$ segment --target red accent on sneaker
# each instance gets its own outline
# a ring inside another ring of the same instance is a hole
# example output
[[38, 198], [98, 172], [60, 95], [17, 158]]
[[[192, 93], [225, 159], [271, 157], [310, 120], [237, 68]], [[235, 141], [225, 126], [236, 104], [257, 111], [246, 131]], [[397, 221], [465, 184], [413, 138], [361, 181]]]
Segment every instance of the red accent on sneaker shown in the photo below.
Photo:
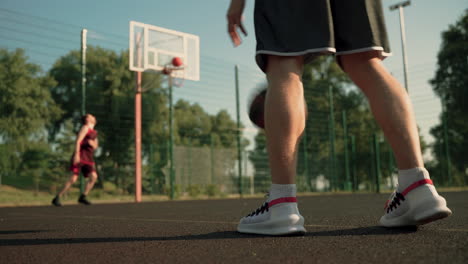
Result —
[[296, 197], [283, 197], [281, 198], [280, 198], [273, 200], [269, 202], [268, 203], [269, 207], [270, 207], [277, 204], [284, 203], [290, 203], [297, 202], [297, 201]]
[[433, 185], [433, 183], [431, 179], [425, 179], [416, 182], [412, 184], [403, 191], [402, 194], [404, 196], [408, 195], [406, 194], [408, 193], [414, 189], [422, 185], [429, 184]]
[[390, 202], [390, 200], [388, 200], [385, 202], [384, 209], [384, 210], [387, 209], [388, 205]]

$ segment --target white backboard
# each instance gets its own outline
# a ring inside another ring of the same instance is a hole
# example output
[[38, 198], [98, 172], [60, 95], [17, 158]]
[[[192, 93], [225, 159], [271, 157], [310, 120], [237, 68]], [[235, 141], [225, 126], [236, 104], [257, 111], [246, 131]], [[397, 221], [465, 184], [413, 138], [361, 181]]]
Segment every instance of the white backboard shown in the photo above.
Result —
[[163, 28], [134, 21], [130, 21], [129, 44], [129, 66], [130, 70], [143, 72], [148, 71], [162, 71], [166, 66], [170, 66], [173, 58], [178, 57], [182, 59], [183, 65], [183, 70], [173, 71], [172, 75], [177, 78], [198, 81], [200, 78], [199, 36]]

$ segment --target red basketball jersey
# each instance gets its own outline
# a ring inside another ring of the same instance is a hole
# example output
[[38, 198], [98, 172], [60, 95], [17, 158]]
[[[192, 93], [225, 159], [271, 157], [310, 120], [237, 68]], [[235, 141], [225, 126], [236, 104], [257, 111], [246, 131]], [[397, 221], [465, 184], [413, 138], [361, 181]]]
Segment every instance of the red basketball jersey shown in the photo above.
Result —
[[87, 133], [83, 140], [80, 143], [80, 163], [94, 163], [94, 159], [93, 157], [94, 153], [94, 149], [93, 148], [88, 142], [89, 140], [93, 140], [97, 138], [97, 131], [93, 129], [89, 128]]

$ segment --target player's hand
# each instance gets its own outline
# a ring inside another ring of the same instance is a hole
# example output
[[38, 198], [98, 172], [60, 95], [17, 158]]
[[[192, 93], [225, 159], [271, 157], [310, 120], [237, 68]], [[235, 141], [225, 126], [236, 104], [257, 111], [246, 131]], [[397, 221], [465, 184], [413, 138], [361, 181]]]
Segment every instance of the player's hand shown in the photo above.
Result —
[[242, 14], [245, 6], [245, 0], [231, 0], [231, 1], [227, 14], [228, 28], [228, 32], [233, 43], [236, 47], [240, 45], [242, 41], [237, 30], [239, 28], [242, 33], [246, 36], [247, 36], [247, 32], [244, 27], [242, 23], [243, 18]]
[[73, 160], [73, 164], [76, 164], [80, 163], [80, 156], [75, 154]]

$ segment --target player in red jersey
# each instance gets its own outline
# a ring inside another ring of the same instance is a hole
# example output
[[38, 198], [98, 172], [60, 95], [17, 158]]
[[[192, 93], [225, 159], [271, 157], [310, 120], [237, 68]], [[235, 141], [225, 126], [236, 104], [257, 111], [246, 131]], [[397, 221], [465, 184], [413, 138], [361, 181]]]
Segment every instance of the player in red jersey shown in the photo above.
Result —
[[87, 195], [93, 187], [97, 179], [97, 175], [93, 156], [95, 151], [98, 147], [97, 131], [93, 129], [96, 124], [96, 118], [90, 114], [86, 114], [81, 119], [83, 125], [77, 136], [75, 146], [75, 150], [71, 158], [71, 164], [70, 169], [73, 173], [60, 192], [55, 197], [52, 201], [52, 204], [56, 206], [61, 206], [60, 197], [62, 195], [75, 183], [79, 176], [80, 170], [88, 180], [85, 190], [79, 197], [78, 202], [87, 205], [91, 204], [86, 198]]

